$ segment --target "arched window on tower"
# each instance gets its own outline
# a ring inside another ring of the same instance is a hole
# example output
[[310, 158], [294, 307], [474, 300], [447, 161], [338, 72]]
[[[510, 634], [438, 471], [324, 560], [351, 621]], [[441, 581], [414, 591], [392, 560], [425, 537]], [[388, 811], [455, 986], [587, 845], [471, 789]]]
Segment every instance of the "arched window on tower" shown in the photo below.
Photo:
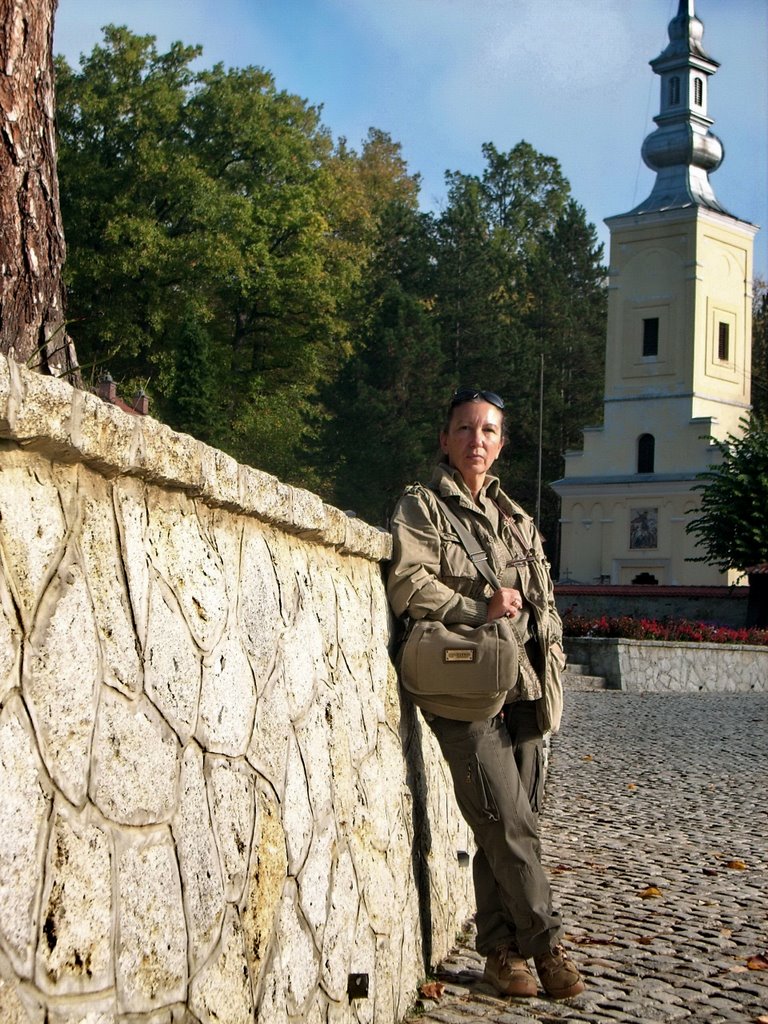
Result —
[[672, 76], [669, 81], [668, 99], [671, 106], [678, 105], [680, 102], [680, 78], [677, 76]]
[[637, 455], [637, 473], [654, 473], [655, 451], [655, 439], [653, 435], [649, 434], [643, 434], [638, 438]]
[[696, 106], [703, 106], [703, 79], [697, 76], [694, 81], [694, 100]]

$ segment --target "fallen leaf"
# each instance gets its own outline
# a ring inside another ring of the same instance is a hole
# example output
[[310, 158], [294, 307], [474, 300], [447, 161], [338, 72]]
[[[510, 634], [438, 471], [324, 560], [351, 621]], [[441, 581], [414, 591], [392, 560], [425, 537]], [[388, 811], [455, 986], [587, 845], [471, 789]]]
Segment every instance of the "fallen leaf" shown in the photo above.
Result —
[[755, 1024], [768, 1024], [768, 1015], [761, 1015], [755, 1018], [754, 1017]]
[[747, 969], [756, 971], [768, 970], [768, 950], [767, 950], [750, 958], [747, 962]]
[[560, 873], [567, 872], [573, 870], [572, 868], [566, 865], [562, 864], [555, 865], [555, 867], [551, 869], [553, 873]]
[[615, 943], [615, 939], [613, 936], [601, 935], [583, 935], [578, 937], [573, 937], [572, 941], [582, 945], [611, 945]]
[[655, 936], [651, 936], [641, 936], [637, 939], [638, 943], [644, 945], [648, 945], [652, 944], [655, 940]]
[[736, 870], [746, 870], [747, 866], [745, 862], [739, 859], [731, 859], [726, 863], [726, 867]]
[[721, 936], [727, 938], [731, 937], [733, 933], [731, 928], [723, 928], [719, 931]]
[[443, 996], [445, 989], [445, 985], [438, 981], [426, 983], [420, 986], [419, 993], [422, 997], [431, 999], [437, 1002]]
[[588, 762], [594, 761], [593, 760], [593, 755], [589, 754], [583, 757], [583, 761]]
[[706, 868], [706, 867], [702, 869], [704, 874], [710, 876], [715, 876], [718, 874], [718, 870], [714, 868]]
[[635, 790], [637, 789], [637, 785], [633, 783], [631, 783], [626, 786], [630, 790]]
[[648, 886], [647, 888], [641, 891], [639, 895], [644, 899], [653, 898], [659, 898], [663, 895], [661, 890], [654, 886]]

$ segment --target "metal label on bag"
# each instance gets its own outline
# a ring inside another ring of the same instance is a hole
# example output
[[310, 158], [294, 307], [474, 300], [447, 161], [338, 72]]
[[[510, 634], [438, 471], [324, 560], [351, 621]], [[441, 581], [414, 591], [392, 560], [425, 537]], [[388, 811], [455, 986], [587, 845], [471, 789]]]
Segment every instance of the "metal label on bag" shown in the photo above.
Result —
[[444, 662], [448, 663], [455, 662], [470, 663], [475, 661], [475, 650], [463, 648], [454, 649], [448, 648], [444, 650], [443, 658]]

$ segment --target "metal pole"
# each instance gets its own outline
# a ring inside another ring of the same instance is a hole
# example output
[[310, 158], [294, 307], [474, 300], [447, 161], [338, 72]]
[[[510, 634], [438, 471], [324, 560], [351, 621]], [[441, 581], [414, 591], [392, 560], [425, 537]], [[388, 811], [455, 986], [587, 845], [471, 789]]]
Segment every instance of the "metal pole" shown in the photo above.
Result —
[[544, 370], [544, 355], [542, 351], [540, 358], [539, 406], [539, 428], [538, 451], [537, 491], [536, 512], [536, 530], [540, 531], [541, 510], [542, 468], [543, 430], [543, 392]]

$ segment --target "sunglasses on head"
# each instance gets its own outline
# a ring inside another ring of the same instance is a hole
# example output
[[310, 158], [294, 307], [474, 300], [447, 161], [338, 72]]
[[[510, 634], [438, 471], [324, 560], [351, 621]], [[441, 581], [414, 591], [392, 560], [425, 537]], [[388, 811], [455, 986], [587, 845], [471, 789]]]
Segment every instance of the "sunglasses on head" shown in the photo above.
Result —
[[455, 391], [450, 404], [450, 408], [452, 409], [461, 404], [472, 401], [479, 398], [493, 405], [503, 411], [505, 404], [503, 400], [498, 394], [491, 391], [487, 391], [464, 386], [459, 388]]

